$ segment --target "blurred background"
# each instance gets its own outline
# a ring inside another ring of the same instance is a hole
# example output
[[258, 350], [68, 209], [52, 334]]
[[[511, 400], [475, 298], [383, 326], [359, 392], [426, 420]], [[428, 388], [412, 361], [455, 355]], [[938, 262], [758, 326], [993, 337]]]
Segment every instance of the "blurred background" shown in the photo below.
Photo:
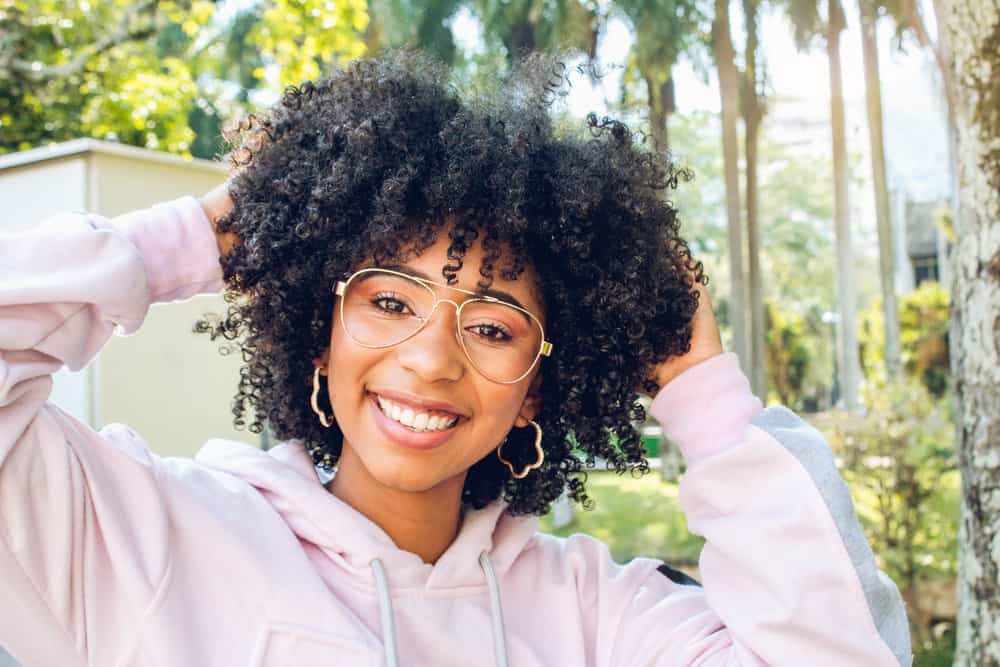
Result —
[[[224, 178], [222, 125], [277, 102], [284, 87], [317, 78], [332, 66], [391, 47], [420, 48], [447, 62], [466, 89], [505, 73], [518, 54], [538, 49], [564, 54], [569, 82], [553, 112], [581, 128], [588, 112], [619, 117], [641, 132], [649, 150], [667, 151], [695, 176], [669, 195], [679, 209], [685, 236], [706, 268], [727, 348], [738, 353], [758, 395], [798, 411], [828, 436], [880, 563], [899, 585], [908, 602], [918, 666], [953, 664], [959, 491], [949, 353], [949, 261], [958, 178], [936, 6], [913, 0], [545, 0], [31, 0], [0, 0], [0, 198], [4, 232], [25, 228], [58, 211], [82, 208], [110, 215], [208, 189]], [[154, 311], [138, 335], [113, 340], [95, 363], [80, 373], [59, 373], [53, 400], [93, 426], [128, 421], [162, 454], [190, 455], [209, 437], [227, 437], [270, 446], [270, 437], [233, 429], [229, 403], [238, 378], [239, 356], [189, 332], [204, 311], [223, 312], [221, 298], [205, 297]], [[562, 535], [584, 530], [604, 539], [618, 558], [657, 556], [696, 575], [700, 539], [688, 534], [676, 498], [681, 459], [654, 423], [640, 424], [655, 471], [641, 481], [601, 472], [590, 476], [597, 509], [587, 512], [560, 504], [543, 526]]]

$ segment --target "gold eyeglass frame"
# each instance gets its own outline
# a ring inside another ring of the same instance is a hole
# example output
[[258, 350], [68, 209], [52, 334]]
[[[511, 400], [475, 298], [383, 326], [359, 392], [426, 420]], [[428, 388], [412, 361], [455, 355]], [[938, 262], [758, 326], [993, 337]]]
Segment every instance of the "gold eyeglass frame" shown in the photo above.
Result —
[[[371, 345], [360, 342], [351, 334], [344, 319], [344, 308], [341, 302], [339, 319], [345, 332], [356, 344], [369, 349], [386, 349], [403, 343], [422, 331], [433, 316], [439, 304], [443, 302], [451, 303], [456, 309], [456, 338], [470, 364], [486, 379], [499, 384], [516, 384], [530, 374], [543, 356], [549, 357], [553, 348], [552, 344], [545, 340], [544, 328], [539, 318], [529, 311], [509, 302], [472, 291], [428, 280], [397, 271], [375, 267], [368, 267], [357, 271], [345, 280], [338, 281], [333, 291], [338, 297], [343, 297], [351, 283], [358, 277], [366, 273], [377, 272], [398, 276], [419, 284], [428, 290], [434, 300], [431, 310], [426, 317], [415, 316], [422, 321], [414, 331], [397, 342], [385, 345]], [[464, 342], [461, 329], [461, 312], [465, 305], [476, 302], [498, 303], [522, 312], [538, 325], [542, 340], [534, 360], [525, 373], [516, 379], [509, 381], [501, 381], [488, 376], [473, 360]], [[431, 285], [455, 291], [475, 297], [464, 301], [460, 304], [450, 299], [438, 298]]]

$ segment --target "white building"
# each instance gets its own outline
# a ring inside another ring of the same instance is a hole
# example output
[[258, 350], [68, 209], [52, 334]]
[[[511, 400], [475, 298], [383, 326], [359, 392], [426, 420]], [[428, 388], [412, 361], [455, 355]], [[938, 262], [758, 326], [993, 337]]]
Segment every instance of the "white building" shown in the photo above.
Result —
[[[129, 337], [115, 336], [90, 366], [75, 374], [64, 370], [57, 373], [51, 401], [95, 429], [112, 422], [126, 423], [145, 437], [154, 451], [161, 455], [191, 455], [210, 437], [223, 437], [259, 444], [260, 436], [232, 428], [231, 401], [238, 383], [239, 355], [222, 356], [206, 335], [192, 333], [192, 324], [206, 312], [225, 313], [225, 303], [220, 296], [203, 296], [183, 303], [153, 306], [141, 330]], [[228, 173], [225, 165], [203, 160], [188, 160], [157, 152], [87, 138], [46, 147], [0, 156], [0, 232], [15, 232], [27, 229], [55, 213], [85, 209], [108, 217], [185, 195], [200, 195], [222, 181]]]

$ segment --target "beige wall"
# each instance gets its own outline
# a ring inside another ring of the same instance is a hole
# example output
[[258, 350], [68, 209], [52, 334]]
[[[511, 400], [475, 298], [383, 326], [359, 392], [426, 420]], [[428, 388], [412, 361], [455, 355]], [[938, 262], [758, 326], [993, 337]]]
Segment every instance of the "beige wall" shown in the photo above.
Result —
[[[185, 302], [153, 306], [139, 331], [128, 337], [114, 336], [91, 365], [79, 373], [59, 372], [51, 400], [95, 428], [113, 422], [125, 423], [144, 436], [154, 451], [162, 455], [193, 455], [205, 440], [215, 437], [230, 438], [258, 445], [261, 437], [232, 427], [231, 401], [237, 385], [240, 355], [223, 356], [218, 352], [219, 342], [191, 332], [193, 322], [206, 312], [225, 313], [225, 303], [220, 296], [202, 296]], [[184, 161], [148, 151], [92, 144], [97, 149], [0, 169], [0, 201], [5, 212], [0, 227], [4, 232], [24, 229], [59, 211], [86, 209], [104, 215], [112, 216], [182, 196], [201, 194], [222, 181], [227, 174], [224, 166], [203, 161]]]
[[86, 191], [86, 159], [81, 156], [72, 156], [0, 170], [0, 224], [0, 231], [7, 232], [21, 231], [59, 212], [86, 209], [88, 205]]

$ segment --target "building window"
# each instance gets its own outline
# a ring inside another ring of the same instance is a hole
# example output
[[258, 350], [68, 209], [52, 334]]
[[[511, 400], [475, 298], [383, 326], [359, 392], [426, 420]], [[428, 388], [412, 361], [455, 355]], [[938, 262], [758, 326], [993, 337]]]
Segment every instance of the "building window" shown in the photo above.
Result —
[[932, 281], [939, 282], [939, 274], [938, 259], [936, 255], [930, 256], [911, 258], [914, 274], [914, 286], [919, 287], [923, 282]]

